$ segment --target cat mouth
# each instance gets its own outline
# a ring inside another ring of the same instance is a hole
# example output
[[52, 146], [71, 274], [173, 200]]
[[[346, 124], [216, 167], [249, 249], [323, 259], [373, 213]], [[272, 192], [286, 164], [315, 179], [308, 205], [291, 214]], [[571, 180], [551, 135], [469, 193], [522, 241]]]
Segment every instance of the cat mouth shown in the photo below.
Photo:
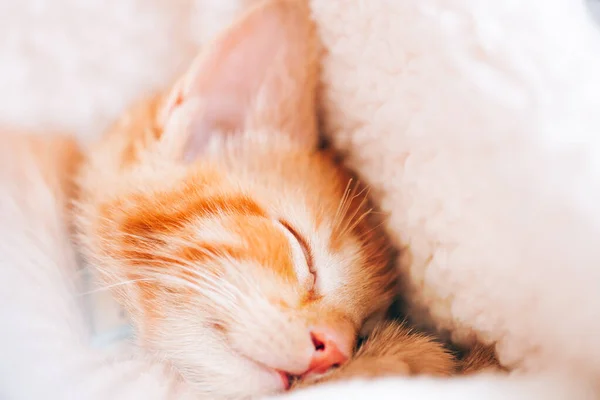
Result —
[[277, 371], [277, 372], [280, 376], [283, 386], [284, 390], [287, 391], [291, 388], [293, 382], [297, 378], [290, 374], [286, 372], [282, 371]]
[[281, 383], [281, 387], [283, 391], [288, 391], [293, 385], [300, 377], [281, 370], [276, 369], [268, 366], [253, 359], [244, 355], [238, 353], [238, 355], [247, 360], [261, 369], [269, 372], [277, 376]]
[[309, 371], [300, 375], [293, 374], [288, 372], [271, 367], [244, 355], [239, 355], [249, 361], [261, 369], [269, 372], [279, 377], [281, 384], [280, 388], [284, 391], [289, 391], [301, 382], [305, 381], [310, 382], [316, 382], [326, 375], [339, 367], [338, 365], [325, 372], [311, 372]]

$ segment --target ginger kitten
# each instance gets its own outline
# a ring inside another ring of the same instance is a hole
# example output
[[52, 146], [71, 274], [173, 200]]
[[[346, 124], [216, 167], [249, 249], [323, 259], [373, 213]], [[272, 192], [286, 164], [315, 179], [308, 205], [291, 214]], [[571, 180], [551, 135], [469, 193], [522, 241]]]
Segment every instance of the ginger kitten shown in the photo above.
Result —
[[151, 98], [130, 109], [92, 150], [79, 178], [81, 192], [77, 211], [82, 252], [99, 271], [105, 284], [114, 285], [114, 294], [130, 316], [141, 345], [168, 362], [201, 393], [211, 397], [237, 398], [281, 391], [290, 387], [290, 377], [312, 377], [344, 363], [351, 356], [359, 329], [367, 319], [383, 314], [394, 296], [396, 273], [390, 264], [386, 245], [370, 214], [365, 192], [353, 185], [349, 175], [327, 152], [319, 150], [315, 104], [317, 77], [317, 43], [308, 8], [303, 1], [270, 0], [251, 10], [200, 54], [186, 74], [167, 92]]

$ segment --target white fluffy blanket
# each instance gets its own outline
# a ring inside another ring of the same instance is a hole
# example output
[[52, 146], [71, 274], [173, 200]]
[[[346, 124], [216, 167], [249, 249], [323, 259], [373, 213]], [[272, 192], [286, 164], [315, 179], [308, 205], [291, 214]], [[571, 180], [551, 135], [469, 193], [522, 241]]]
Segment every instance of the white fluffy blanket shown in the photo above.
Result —
[[324, 62], [324, 91], [328, 132], [340, 148], [348, 152], [350, 162], [374, 188], [384, 209], [391, 214], [388, 226], [398, 245], [406, 248], [405, 259], [400, 263], [407, 283], [407, 293], [416, 310], [440, 329], [451, 331], [458, 341], [476, 335], [486, 342], [496, 342], [501, 363], [529, 371], [561, 366], [600, 380], [600, 249], [600, 49], [600, 31], [592, 20], [585, 3], [575, 0], [441, 0], [356, 2], [356, 7], [342, 7], [338, 1], [313, 0], [313, 7], [328, 54]]
[[[474, 336], [496, 344], [502, 362], [528, 373], [553, 370], [552, 377], [481, 377], [448, 381], [398, 379], [349, 383], [288, 395], [292, 398], [545, 398], [592, 398], [584, 383], [600, 380], [600, 246], [596, 243], [600, 229], [600, 111], [600, 33], [582, 2], [575, 0], [463, 0], [351, 1], [311, 0], [326, 50], [323, 71], [323, 101], [327, 131], [352, 164], [367, 180], [390, 217], [388, 227], [397, 244], [407, 249], [400, 263], [412, 304], [426, 322], [453, 333], [458, 341]], [[0, 121], [3, 125], [75, 131], [83, 138], [96, 136], [129, 101], [168, 82], [194, 54], [198, 46], [252, 0], [101, 0], [1, 1]], [[31, 187], [15, 203], [6, 196], [20, 193], [5, 170], [1, 176], [0, 233], [0, 317], [9, 323], [0, 330], [0, 398], [12, 399], [186, 398], [185, 389], [173, 385], [168, 372], [133, 355], [119, 358], [87, 348], [81, 314], [69, 296], [74, 260], [61, 238], [60, 214], [36, 172], [30, 178]]]

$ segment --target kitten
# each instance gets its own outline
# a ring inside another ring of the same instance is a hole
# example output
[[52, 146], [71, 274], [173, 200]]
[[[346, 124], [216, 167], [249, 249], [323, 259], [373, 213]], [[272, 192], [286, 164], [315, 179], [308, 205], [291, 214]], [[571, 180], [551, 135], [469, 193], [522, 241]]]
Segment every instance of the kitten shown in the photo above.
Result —
[[203, 395], [229, 398], [259, 395], [289, 389], [291, 376], [308, 378], [342, 364], [351, 356], [360, 327], [369, 319], [382, 315], [394, 296], [396, 276], [385, 241], [370, 212], [365, 191], [352, 184], [349, 173], [337, 164], [330, 153], [317, 149], [318, 140], [315, 101], [317, 81], [317, 42], [305, 1], [270, 0], [251, 10], [207, 48], [169, 92], [153, 97], [130, 109], [91, 152], [79, 176], [80, 192], [77, 215], [82, 252], [99, 271], [106, 285], [114, 285], [114, 295], [130, 316], [141, 345], [169, 363]]

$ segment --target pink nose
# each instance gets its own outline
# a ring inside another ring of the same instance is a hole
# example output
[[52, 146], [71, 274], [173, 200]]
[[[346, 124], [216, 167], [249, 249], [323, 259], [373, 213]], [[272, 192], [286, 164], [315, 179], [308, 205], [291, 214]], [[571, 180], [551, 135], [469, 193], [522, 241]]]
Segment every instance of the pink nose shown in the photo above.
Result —
[[315, 351], [314, 351], [308, 370], [304, 373], [307, 375], [315, 373], [318, 374], [323, 373], [332, 368], [337, 367], [347, 361], [348, 355], [343, 352], [333, 336], [323, 331], [313, 330], [311, 336]]

